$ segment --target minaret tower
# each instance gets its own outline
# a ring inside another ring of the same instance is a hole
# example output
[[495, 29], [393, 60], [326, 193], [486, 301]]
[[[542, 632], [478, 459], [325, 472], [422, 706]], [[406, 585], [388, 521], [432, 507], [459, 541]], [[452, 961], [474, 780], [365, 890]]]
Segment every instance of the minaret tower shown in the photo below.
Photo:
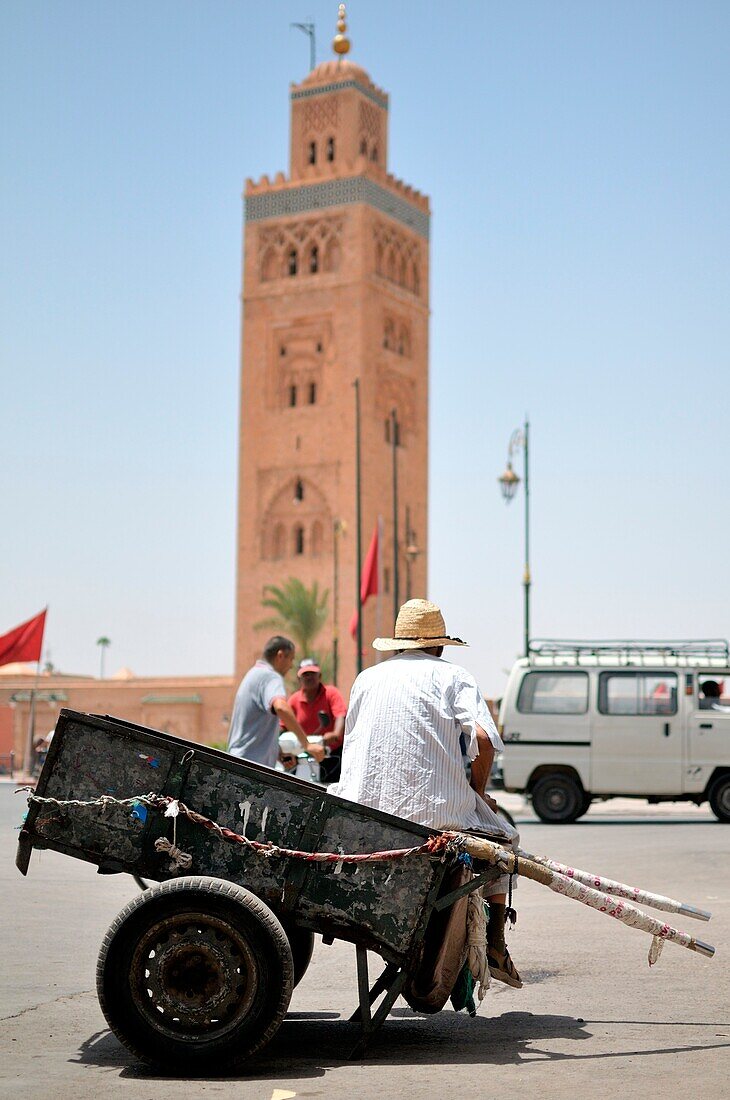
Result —
[[[375, 659], [369, 644], [376, 632], [392, 630], [396, 572], [400, 599], [426, 594], [427, 546], [429, 199], [388, 173], [388, 96], [348, 57], [344, 5], [340, 5], [334, 59], [320, 64], [291, 90], [290, 174], [246, 182], [245, 195], [237, 576], [236, 674], [241, 675], [259, 653], [267, 633], [254, 625], [267, 614], [262, 607], [264, 587], [294, 578], [330, 591], [328, 619], [315, 644], [321, 656], [329, 655], [338, 634], [338, 685], [348, 690], [356, 671], [357, 654], [348, 627], [357, 595], [356, 520], [355, 379], [360, 382], [362, 554], [381, 518], [381, 596], [367, 601], [363, 616], [364, 664]], [[397, 571], [394, 550], [393, 410], [397, 424]]]

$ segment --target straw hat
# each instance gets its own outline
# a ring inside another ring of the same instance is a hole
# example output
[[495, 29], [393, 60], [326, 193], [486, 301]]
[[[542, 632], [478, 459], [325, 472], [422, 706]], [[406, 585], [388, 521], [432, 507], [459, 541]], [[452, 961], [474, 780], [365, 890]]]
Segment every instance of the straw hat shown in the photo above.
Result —
[[428, 648], [447, 645], [468, 645], [463, 640], [447, 635], [443, 616], [438, 606], [428, 600], [414, 599], [406, 602], [400, 607], [395, 626], [395, 638], [376, 638], [371, 645], [378, 651], [387, 651]]

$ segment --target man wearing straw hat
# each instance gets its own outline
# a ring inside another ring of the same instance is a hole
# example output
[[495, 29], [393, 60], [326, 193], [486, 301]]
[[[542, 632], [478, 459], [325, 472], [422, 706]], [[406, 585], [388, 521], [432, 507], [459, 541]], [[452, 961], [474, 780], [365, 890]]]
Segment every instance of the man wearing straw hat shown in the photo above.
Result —
[[[496, 813], [496, 803], [484, 793], [494, 755], [503, 745], [474, 678], [463, 668], [440, 659], [445, 645], [464, 646], [466, 642], [447, 635], [441, 610], [428, 600], [413, 599], [400, 606], [393, 638], [376, 638], [372, 644], [377, 651], [392, 654], [389, 659], [362, 672], [353, 684], [347, 717], [340, 782], [328, 788], [333, 794], [433, 828], [484, 833], [517, 849], [519, 837], [515, 829]], [[485, 890], [489, 903], [488, 960], [491, 976], [519, 989], [523, 985], [504, 942], [507, 875]], [[462, 742], [472, 763], [471, 780], [467, 779], [462, 760]]]

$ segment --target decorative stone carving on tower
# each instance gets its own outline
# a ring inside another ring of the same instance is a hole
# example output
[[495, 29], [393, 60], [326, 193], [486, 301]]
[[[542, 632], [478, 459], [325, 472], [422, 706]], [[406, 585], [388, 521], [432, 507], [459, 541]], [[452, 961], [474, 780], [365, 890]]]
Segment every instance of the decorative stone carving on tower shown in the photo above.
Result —
[[[237, 576], [236, 671], [240, 676], [258, 655], [264, 638], [254, 624], [262, 618], [263, 587], [294, 577], [330, 590], [330, 617], [317, 642], [321, 654], [330, 653], [335, 632], [339, 640], [339, 685], [348, 690], [356, 670], [356, 651], [347, 629], [357, 595], [354, 380], [360, 379], [362, 459], [362, 538], [364, 554], [378, 517], [382, 517], [381, 598], [369, 601], [362, 616], [366, 665], [374, 659], [369, 643], [376, 629], [390, 630], [394, 611], [394, 579], [391, 414], [395, 408], [399, 425], [398, 467], [400, 599], [426, 594], [427, 543], [429, 199], [388, 172], [388, 97], [347, 54], [350, 48], [341, 4], [334, 47], [338, 59], [323, 62], [291, 89], [290, 174], [246, 182], [244, 244]], [[404, 590], [406, 540], [415, 541], [421, 551], [411, 564], [412, 592]], [[347, 533], [338, 536], [337, 623], [333, 622], [334, 526]]]

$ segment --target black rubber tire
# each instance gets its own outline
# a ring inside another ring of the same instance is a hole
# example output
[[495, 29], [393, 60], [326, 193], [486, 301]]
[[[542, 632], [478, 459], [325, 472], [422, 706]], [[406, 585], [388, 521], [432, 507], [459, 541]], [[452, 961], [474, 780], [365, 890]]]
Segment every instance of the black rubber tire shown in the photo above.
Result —
[[712, 811], [720, 822], [726, 823], [730, 822], [730, 775], [722, 775], [713, 784], [709, 792], [709, 801]]
[[585, 804], [585, 794], [580, 783], [572, 776], [564, 773], [556, 772], [541, 776], [536, 782], [531, 793], [533, 810], [543, 822], [561, 824], [571, 823], [581, 816], [587, 808]]
[[112, 923], [102, 944], [97, 967], [97, 990], [101, 1008], [113, 1033], [137, 1058], [180, 1074], [239, 1066], [272, 1038], [286, 1014], [293, 988], [293, 965], [291, 949], [284, 929], [272, 911], [252, 893], [228, 881], [202, 877], [183, 877], [158, 884], [133, 899]]
[[289, 942], [293, 960], [293, 986], [297, 986], [304, 976], [310, 964], [314, 947], [315, 937], [312, 931], [288, 923], [284, 920], [282, 923]]

